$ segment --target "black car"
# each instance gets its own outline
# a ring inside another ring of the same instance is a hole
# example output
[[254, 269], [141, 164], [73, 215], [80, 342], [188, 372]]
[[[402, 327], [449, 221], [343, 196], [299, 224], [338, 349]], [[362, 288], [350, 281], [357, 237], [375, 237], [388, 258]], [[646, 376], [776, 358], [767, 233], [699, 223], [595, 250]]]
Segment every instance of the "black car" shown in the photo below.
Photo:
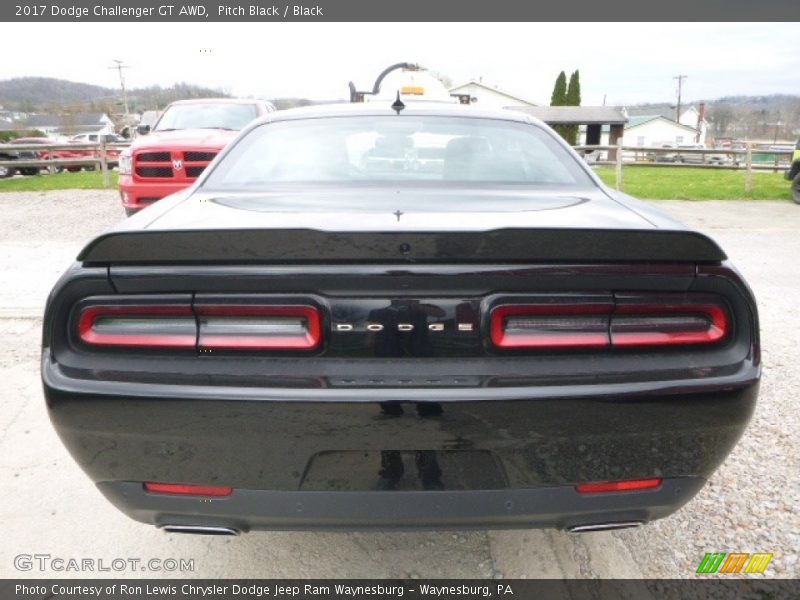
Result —
[[513, 111], [481, 111], [472, 106], [395, 101], [308, 108], [272, 113], [244, 130], [189, 189], [167, 198], [90, 242], [50, 295], [44, 322], [42, 372], [50, 418], [68, 450], [110, 501], [132, 518], [172, 531], [231, 534], [254, 529], [544, 527], [586, 531], [633, 526], [671, 514], [695, 495], [740, 438], [754, 409], [761, 369], [756, 305], [750, 290], [715, 242], [645, 204], [605, 187], [582, 160], [545, 124]]

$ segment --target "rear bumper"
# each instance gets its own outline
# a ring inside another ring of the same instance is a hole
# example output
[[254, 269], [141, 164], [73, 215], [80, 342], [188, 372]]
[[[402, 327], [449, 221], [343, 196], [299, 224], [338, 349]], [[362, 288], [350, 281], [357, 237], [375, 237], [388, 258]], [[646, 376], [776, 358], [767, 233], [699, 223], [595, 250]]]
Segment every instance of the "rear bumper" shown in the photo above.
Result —
[[578, 494], [571, 486], [508, 490], [342, 492], [277, 491], [236, 489], [231, 496], [220, 499], [161, 495], [145, 492], [140, 482], [101, 482], [97, 487], [115, 506], [136, 520], [159, 527], [170, 526], [225, 528], [240, 532], [255, 530], [333, 529], [388, 529], [549, 528], [570, 529], [574, 527], [643, 523], [669, 515], [693, 497], [705, 482], [699, 478], [666, 479], [656, 491], [624, 492], [591, 496]]
[[[711, 385], [695, 381], [689, 386], [624, 392], [585, 385], [560, 388], [550, 395], [545, 388], [480, 388], [350, 389], [310, 388], [218, 388], [214, 386], [95, 382], [74, 378], [44, 354], [42, 370], [50, 418], [69, 451], [105, 495], [130, 517], [156, 525], [199, 525], [249, 529], [397, 527], [569, 527], [615, 521], [647, 521], [671, 514], [691, 498], [728, 454], [744, 430], [755, 406], [758, 384], [756, 368], [750, 378]], [[144, 480], [234, 487], [233, 496], [218, 499], [158, 495], [143, 492]], [[658, 490], [583, 496], [574, 490], [577, 483], [663, 477], [663, 485]]]

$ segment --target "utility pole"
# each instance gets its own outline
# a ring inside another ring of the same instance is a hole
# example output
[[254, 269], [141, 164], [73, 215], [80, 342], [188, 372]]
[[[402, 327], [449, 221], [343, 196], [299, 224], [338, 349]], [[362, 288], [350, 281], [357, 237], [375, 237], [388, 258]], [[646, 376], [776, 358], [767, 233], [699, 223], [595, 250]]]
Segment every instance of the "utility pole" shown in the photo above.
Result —
[[676, 110], [676, 122], [680, 123], [681, 105], [682, 86], [683, 80], [689, 77], [686, 75], [679, 75], [672, 78], [678, 81], [677, 105]]
[[113, 59], [114, 65], [107, 68], [114, 69], [118, 70], [123, 98], [125, 113], [126, 121], [129, 114], [129, 109], [126, 89], [122, 70], [125, 69], [130, 68], [129, 66], [124, 64], [123, 61], [117, 59]]

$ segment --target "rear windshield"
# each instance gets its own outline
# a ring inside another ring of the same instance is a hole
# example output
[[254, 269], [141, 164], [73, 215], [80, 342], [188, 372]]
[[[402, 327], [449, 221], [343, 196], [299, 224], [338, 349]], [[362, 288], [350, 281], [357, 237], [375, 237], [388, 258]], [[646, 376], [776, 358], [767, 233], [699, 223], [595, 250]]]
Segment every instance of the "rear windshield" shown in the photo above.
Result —
[[558, 186], [592, 186], [593, 182], [574, 157], [559, 144], [550, 133], [536, 126], [517, 122], [477, 118], [398, 116], [392, 115], [310, 119], [278, 122], [257, 127], [241, 139], [210, 174], [204, 185], [214, 189], [257, 188], [279, 183], [350, 182], [480, 182]]
[[240, 130], [258, 116], [256, 106], [249, 104], [221, 103], [191, 103], [171, 106], [165, 111], [155, 127], [156, 131], [172, 130], [214, 128], [236, 130]]

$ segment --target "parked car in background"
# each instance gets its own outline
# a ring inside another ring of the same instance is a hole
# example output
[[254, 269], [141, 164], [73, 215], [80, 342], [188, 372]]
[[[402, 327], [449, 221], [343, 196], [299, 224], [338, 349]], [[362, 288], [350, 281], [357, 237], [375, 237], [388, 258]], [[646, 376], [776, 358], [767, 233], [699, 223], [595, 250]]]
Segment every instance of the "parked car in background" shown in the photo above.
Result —
[[264, 101], [247, 99], [197, 99], [174, 102], [163, 111], [154, 126], [144, 125], [137, 128], [137, 137], [130, 147], [119, 156], [120, 179], [119, 188], [122, 204], [128, 215], [192, 184], [219, 152], [237, 135], [238, 131], [257, 118], [275, 110], [272, 104]]
[[800, 204], [800, 141], [799, 139], [795, 146], [791, 161], [790, 167], [785, 172], [785, 176], [791, 183], [792, 198], [796, 203]]
[[[64, 445], [108, 500], [134, 519], [174, 532], [226, 535], [257, 529], [552, 527], [577, 532], [634, 527], [674, 512], [699, 492], [742, 435], [755, 407], [761, 370], [758, 312], [750, 289], [717, 243], [656, 209], [604, 185], [581, 158], [547, 125], [518, 112], [402, 99], [392, 88], [388, 100], [280, 111], [248, 126], [192, 185], [89, 242], [49, 296], [44, 322], [42, 376], [49, 415]], [[166, 180], [185, 188], [188, 168], [208, 165], [190, 153], [216, 153], [225, 141], [220, 120], [198, 120], [185, 103], [133, 149], [127, 184]], [[238, 127], [253, 113], [236, 110]]]
[[[40, 157], [37, 152], [29, 150], [21, 150], [16, 153], [16, 160], [36, 160]], [[17, 167], [16, 171], [23, 175], [31, 176], [39, 173], [39, 168], [35, 167]], [[29, 143], [29, 140], [37, 140], [41, 138], [16, 138], [8, 142], [11, 144], [25, 144]]]
[[[109, 133], [86, 133], [76, 135], [70, 138], [70, 142], [74, 143], [91, 144], [99, 144], [101, 141], [110, 144], [127, 143], [127, 140], [117, 134]], [[106, 160], [109, 168], [114, 168], [118, 166], [119, 160], [120, 150], [115, 148], [106, 148]], [[84, 157], [100, 159], [100, 148], [86, 148], [84, 149], [76, 149], [75, 152]], [[82, 166], [86, 170], [94, 170], [98, 167], [95, 164]]]

